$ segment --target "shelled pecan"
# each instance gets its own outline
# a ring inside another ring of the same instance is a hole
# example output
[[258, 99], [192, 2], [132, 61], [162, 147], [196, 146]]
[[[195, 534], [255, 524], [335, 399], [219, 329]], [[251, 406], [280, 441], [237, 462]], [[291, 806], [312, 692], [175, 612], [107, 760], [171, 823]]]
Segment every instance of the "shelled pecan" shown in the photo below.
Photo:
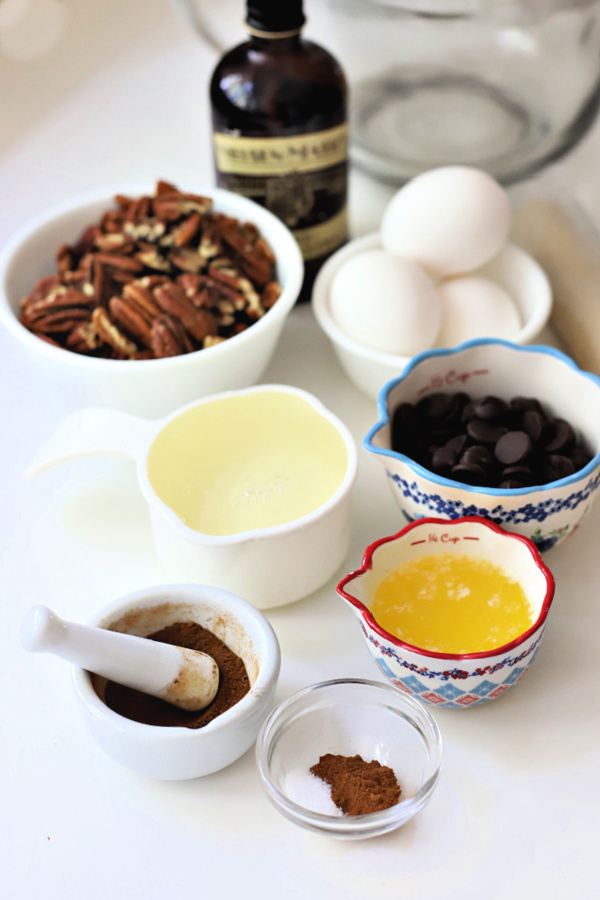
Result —
[[57, 274], [42, 277], [21, 303], [20, 322], [43, 340], [71, 351], [100, 358], [140, 360], [178, 355], [213, 346], [247, 329], [273, 306], [282, 291], [276, 279], [274, 254], [253, 223], [243, 223], [212, 208], [212, 199], [181, 191], [168, 182], [158, 181], [154, 195], [132, 198], [120, 195], [114, 198], [115, 207], [104, 212], [97, 223], [90, 224], [72, 245], [62, 244], [56, 252]]

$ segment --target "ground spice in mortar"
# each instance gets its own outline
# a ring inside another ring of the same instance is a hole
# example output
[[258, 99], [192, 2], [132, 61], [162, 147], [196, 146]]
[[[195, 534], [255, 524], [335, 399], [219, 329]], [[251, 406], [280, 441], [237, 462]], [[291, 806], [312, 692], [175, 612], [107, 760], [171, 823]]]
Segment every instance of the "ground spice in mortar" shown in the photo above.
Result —
[[348, 815], [362, 815], [384, 810], [398, 803], [402, 793], [394, 772], [390, 767], [381, 765], [377, 760], [367, 762], [359, 755], [348, 757], [340, 755], [326, 754], [320, 757], [319, 762], [310, 768], [310, 772], [331, 786], [331, 797], [336, 806]]
[[150, 639], [207, 653], [217, 662], [220, 676], [219, 687], [214, 700], [208, 707], [197, 712], [184, 711], [171, 705], [160, 699], [110, 681], [106, 685], [104, 701], [112, 710], [125, 717], [141, 723], [162, 726], [182, 726], [192, 728], [199, 728], [207, 724], [242, 699], [250, 689], [250, 685], [244, 662], [215, 635], [195, 622], [178, 622], [150, 635]]

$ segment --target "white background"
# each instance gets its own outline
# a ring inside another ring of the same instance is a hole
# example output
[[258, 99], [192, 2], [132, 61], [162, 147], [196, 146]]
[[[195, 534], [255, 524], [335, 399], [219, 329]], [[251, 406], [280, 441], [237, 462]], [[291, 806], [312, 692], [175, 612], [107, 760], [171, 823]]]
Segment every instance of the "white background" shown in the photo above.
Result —
[[[557, 594], [541, 649], [529, 675], [500, 701], [467, 711], [433, 710], [446, 741], [443, 777], [428, 807], [401, 831], [368, 842], [340, 843], [302, 831], [277, 814], [262, 791], [251, 751], [223, 772], [187, 783], [158, 783], [121, 769], [94, 744], [74, 707], [68, 666], [55, 658], [25, 654], [18, 645], [18, 627], [24, 612], [35, 603], [47, 603], [64, 617], [84, 621], [100, 606], [132, 590], [165, 580], [155, 564], [147, 514], [129, 463], [103, 460], [79, 461], [28, 484], [21, 472], [70, 404], [28, 376], [27, 359], [0, 333], [2, 515], [0, 522], [2, 587], [0, 737], [0, 895], [8, 900], [101, 900], [133, 897], [358, 898], [381, 896], [417, 900], [451, 900], [597, 897], [598, 801], [600, 797], [600, 616], [598, 598], [598, 505], [574, 536], [546, 556], [557, 582]], [[17, 21], [29, 0], [0, 0], [0, 244], [34, 214], [79, 192], [105, 184], [165, 178], [194, 190], [213, 183], [206, 90], [215, 55], [185, 27], [166, 0], [36, 0], [43, 27]], [[334, 677], [379, 678], [354, 618], [335, 594], [336, 577], [313, 597], [267, 614], [280, 639], [283, 660], [277, 700], [310, 683]], [[358, 445], [376, 417], [376, 404], [356, 391], [341, 370], [306, 306], [293, 311], [265, 382], [291, 383], [313, 392], [351, 428]], [[360, 468], [354, 499], [354, 535], [351, 550], [338, 575], [358, 566], [365, 545], [403, 525], [377, 461], [359, 449]], [[560, 168], [563, 181], [600, 225], [599, 127]], [[353, 234], [374, 230], [391, 191], [353, 172], [351, 204]]]

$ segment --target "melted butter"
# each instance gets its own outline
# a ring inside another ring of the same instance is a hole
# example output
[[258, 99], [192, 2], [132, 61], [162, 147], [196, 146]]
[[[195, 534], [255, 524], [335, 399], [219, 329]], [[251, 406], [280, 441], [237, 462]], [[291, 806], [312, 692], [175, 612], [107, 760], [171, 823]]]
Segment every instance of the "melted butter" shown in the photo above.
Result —
[[295, 520], [314, 511], [332, 496], [343, 481], [348, 465], [347, 449], [339, 432], [302, 397], [275, 391], [219, 398], [192, 409], [178, 417], [161, 431], [150, 448], [147, 463], [148, 478], [156, 493], [189, 528], [210, 535], [230, 535], [249, 530], [269, 528]]
[[407, 643], [430, 651], [448, 653], [470, 653], [491, 650], [512, 641], [532, 626], [534, 619], [533, 609], [520, 584], [512, 579], [500, 568], [487, 560], [449, 553], [429, 555], [404, 563], [388, 574], [376, 589], [371, 606], [373, 617], [384, 629]]

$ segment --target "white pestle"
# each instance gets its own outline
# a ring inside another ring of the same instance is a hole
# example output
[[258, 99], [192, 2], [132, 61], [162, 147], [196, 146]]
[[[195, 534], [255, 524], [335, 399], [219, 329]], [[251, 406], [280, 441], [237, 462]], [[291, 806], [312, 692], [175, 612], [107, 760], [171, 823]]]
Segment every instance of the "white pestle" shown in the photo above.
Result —
[[33, 652], [49, 652], [96, 674], [123, 685], [160, 698], [179, 708], [190, 711], [197, 711], [209, 705], [215, 697], [219, 682], [219, 672], [217, 664], [213, 658], [201, 652], [111, 630], [64, 621], [47, 607], [39, 605], [31, 608], [23, 619], [20, 631], [20, 641], [24, 649]]

